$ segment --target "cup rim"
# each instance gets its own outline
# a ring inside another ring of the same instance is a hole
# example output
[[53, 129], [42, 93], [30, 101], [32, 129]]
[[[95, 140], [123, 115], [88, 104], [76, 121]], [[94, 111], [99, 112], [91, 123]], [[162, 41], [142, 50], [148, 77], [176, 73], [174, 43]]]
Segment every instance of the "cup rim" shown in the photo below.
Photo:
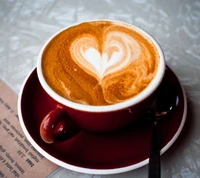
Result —
[[[40, 83], [45, 91], [55, 100], [65, 106], [78, 110], [88, 112], [110, 112], [124, 109], [128, 109], [133, 106], [139, 103], [149, 97], [157, 88], [160, 84], [164, 76], [165, 70], [165, 58], [162, 50], [160, 46], [156, 40], [148, 33], [144, 30], [132, 24], [131, 24], [124, 22], [115, 20], [103, 19], [98, 19], [96, 20], [91, 20], [74, 23], [63, 28], [57, 32], [52, 35], [44, 44], [39, 53], [37, 63], [37, 73]], [[86, 22], [94, 22], [96, 21], [105, 21], [110, 22], [119, 23], [130, 26], [137, 30], [140, 33], [149, 39], [155, 46], [157, 50], [160, 57], [158, 70], [156, 75], [147, 88], [144, 89], [141, 93], [134, 97], [122, 102], [114, 104], [100, 106], [88, 105], [74, 102], [63, 97], [57, 94], [46, 82], [42, 72], [42, 58], [43, 52], [46, 47], [53, 38], [60, 33], [65, 30], [69, 28], [80, 24]]]

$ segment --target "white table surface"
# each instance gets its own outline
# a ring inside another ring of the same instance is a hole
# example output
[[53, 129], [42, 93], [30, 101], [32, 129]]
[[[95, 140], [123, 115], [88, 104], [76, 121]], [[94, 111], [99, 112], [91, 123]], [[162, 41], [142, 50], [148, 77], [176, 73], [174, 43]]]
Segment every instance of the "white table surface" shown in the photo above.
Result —
[[[139, 26], [154, 36], [160, 44], [165, 54], [167, 64], [175, 72], [185, 89], [188, 100], [188, 112], [187, 121], [183, 131], [178, 139], [174, 144], [161, 158], [162, 178], [200, 178], [200, 1], [198, 0], [101, 0], [37, 0], [33, 1], [29, 0], [0, 0], [0, 79], [4, 80], [12, 89], [18, 93], [25, 78], [36, 65], [38, 53], [43, 44], [51, 35], [63, 27], [79, 21], [102, 18], [119, 20]], [[61, 168], [57, 172], [47, 177], [58, 178], [124, 178], [135, 177], [143, 178], [147, 177], [148, 170], [148, 166], [147, 166], [125, 173], [113, 175], [92, 175], [79, 173]]]

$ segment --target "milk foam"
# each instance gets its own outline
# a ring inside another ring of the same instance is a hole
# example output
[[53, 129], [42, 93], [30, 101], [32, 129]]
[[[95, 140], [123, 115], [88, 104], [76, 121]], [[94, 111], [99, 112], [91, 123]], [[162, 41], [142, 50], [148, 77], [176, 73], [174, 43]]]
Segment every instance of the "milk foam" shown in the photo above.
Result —
[[[103, 46], [102, 53], [98, 50], [98, 46], [97, 42], [94, 38], [88, 37], [82, 37], [74, 42], [71, 47], [71, 52], [74, 57], [74, 61], [82, 68], [87, 72], [91, 74], [98, 79], [101, 84], [101, 81], [106, 75], [111, 74], [123, 69], [123, 68], [127, 66], [139, 56], [141, 51], [140, 46], [136, 40], [132, 37], [122, 32], [114, 32], [116, 31], [105, 34], [105, 39], [107, 39], [104, 44]], [[92, 46], [88, 46], [88, 44], [95, 44]]]
[[157, 49], [147, 37], [143, 35], [131, 26], [126, 25], [119, 23], [103, 21], [95, 21], [80, 24], [67, 29], [55, 36], [47, 46], [44, 51], [42, 58], [42, 67], [44, 77], [51, 88], [57, 93], [63, 97], [75, 102], [91, 105], [106, 105], [118, 103], [127, 100], [136, 96], [142, 92], [149, 85], [156, 75], [159, 64], [159, 55]]

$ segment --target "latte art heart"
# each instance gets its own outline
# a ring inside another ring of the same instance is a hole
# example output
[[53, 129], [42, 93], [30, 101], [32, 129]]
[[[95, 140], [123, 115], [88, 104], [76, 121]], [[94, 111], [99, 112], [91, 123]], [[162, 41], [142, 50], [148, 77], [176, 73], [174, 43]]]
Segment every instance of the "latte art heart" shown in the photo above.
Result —
[[123, 23], [104, 21], [95, 21], [79, 24], [63, 31], [53, 38], [44, 50], [42, 58], [42, 69], [45, 79], [48, 84], [56, 93], [65, 98], [74, 102], [90, 105], [107, 105], [114, 104], [128, 100], [138, 95], [147, 88], [156, 75], [159, 64], [159, 54], [154, 44], [145, 36], [132, 26]]
[[87, 72], [95, 77], [99, 80], [100, 84], [104, 76], [117, 72], [118, 70], [122, 70], [123, 68], [127, 66], [133, 61], [140, 55], [140, 47], [136, 40], [126, 34], [114, 32], [115, 33], [109, 33], [105, 38], [107, 39], [103, 45], [99, 44], [95, 38], [89, 37], [83, 37], [78, 39], [73, 42], [71, 47], [70, 49], [71, 55], [72, 55], [75, 62], [83, 69]]

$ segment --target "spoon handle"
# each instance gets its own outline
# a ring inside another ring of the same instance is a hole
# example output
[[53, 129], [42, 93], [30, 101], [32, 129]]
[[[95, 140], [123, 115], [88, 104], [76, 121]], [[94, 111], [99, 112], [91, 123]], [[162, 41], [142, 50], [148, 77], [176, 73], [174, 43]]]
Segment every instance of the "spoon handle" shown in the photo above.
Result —
[[149, 167], [148, 178], [160, 178], [161, 174], [160, 176], [160, 144], [159, 135], [157, 127], [157, 122], [153, 122], [152, 135], [151, 146], [150, 150]]

